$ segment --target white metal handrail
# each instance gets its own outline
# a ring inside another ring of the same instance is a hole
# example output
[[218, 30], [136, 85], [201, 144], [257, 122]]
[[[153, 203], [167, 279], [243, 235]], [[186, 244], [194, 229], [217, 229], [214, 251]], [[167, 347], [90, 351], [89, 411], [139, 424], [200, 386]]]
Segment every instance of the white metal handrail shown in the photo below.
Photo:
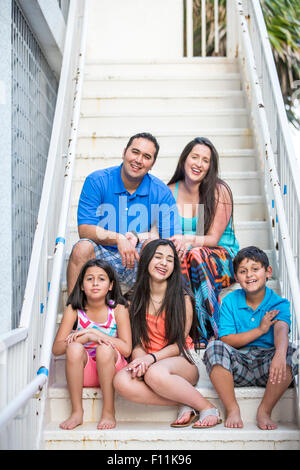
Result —
[[[42, 424], [45, 399], [45, 389], [40, 397], [40, 408], [38, 412], [33, 412], [31, 398], [44, 386], [47, 381], [59, 299], [61, 288], [61, 275], [64, 262], [65, 234], [67, 222], [70, 198], [72, 174], [74, 163], [83, 75], [83, 69], [87, 31], [87, 0], [71, 0], [68, 18], [62, 69], [47, 166], [32, 254], [19, 328], [0, 338], [0, 358], [4, 363], [1, 370], [3, 376], [14, 347], [22, 347], [26, 365], [29, 369], [13, 392], [2, 394], [1, 405], [9, 404], [0, 413], [1, 443], [2, 448], [9, 446], [9, 427], [15, 415], [24, 407], [30, 407], [29, 414], [36, 433], [30, 433], [35, 441], [13, 443], [14, 448], [38, 448], [41, 437]], [[48, 284], [49, 254], [51, 247], [55, 245], [51, 281]], [[61, 207], [59, 224], [55, 221], [58, 207]], [[65, 166], [62, 158], [62, 154], [67, 154], [67, 162]], [[46, 305], [46, 319], [40, 320], [43, 312]], [[12, 372], [19, 381], [19, 369]], [[17, 434], [25, 436], [14, 428], [14, 442]], [[34, 352], [37, 360], [30, 361]], [[42, 304], [38, 317], [36, 312]], [[45, 302], [39, 305], [41, 297]], [[40, 291], [45, 291], [45, 283], [47, 288], [43, 295]], [[18, 357], [20, 363], [20, 353]]]
[[[279, 106], [281, 94], [280, 89], [276, 91], [277, 96], [276, 102], [272, 104], [272, 112], [281, 114], [276, 130], [278, 134], [286, 132], [283, 141], [287, 143], [286, 147], [277, 148], [278, 154], [276, 159], [272, 137], [274, 129], [270, 130], [270, 120], [268, 119], [270, 102], [263, 94], [258, 74], [258, 67], [253, 48], [252, 41], [248, 28], [249, 16], [245, 14], [241, 1], [236, 0], [235, 5], [238, 24], [239, 42], [239, 57], [245, 76], [246, 85], [253, 119], [253, 127], [258, 141], [265, 177], [265, 190], [270, 218], [270, 223], [274, 239], [274, 247], [277, 254], [279, 273], [279, 279], [282, 295], [290, 300], [292, 317], [291, 339], [299, 346], [300, 318], [300, 296], [299, 273], [296, 262], [299, 256], [298, 248], [294, 249], [299, 239], [299, 232], [295, 233], [291, 228], [292, 222], [286, 209], [282, 187], [284, 183], [283, 174], [279, 175], [278, 164], [279, 160], [283, 166], [290, 167], [294, 158], [293, 152], [288, 139], [289, 132], [285, 110], [283, 106]], [[262, 29], [254, 33], [256, 42], [262, 41], [261, 47], [267, 56], [269, 52], [267, 68], [269, 75], [273, 73], [274, 69], [268, 66], [273, 63], [272, 51], [266, 47]], [[296, 181], [292, 177], [288, 180], [290, 186], [294, 185], [295, 190], [293, 194], [296, 210], [291, 217], [299, 218], [300, 202], [297, 197]], [[256, 9], [256, 15], [262, 14], [258, 2], [246, 2]], [[276, 87], [275, 83], [277, 75], [270, 75], [270, 81], [273, 85], [273, 91]], [[298, 167], [291, 167], [291, 175], [298, 175]], [[297, 392], [299, 401], [298, 414], [300, 409], [299, 383]], [[263, 23], [263, 17], [259, 20]]]

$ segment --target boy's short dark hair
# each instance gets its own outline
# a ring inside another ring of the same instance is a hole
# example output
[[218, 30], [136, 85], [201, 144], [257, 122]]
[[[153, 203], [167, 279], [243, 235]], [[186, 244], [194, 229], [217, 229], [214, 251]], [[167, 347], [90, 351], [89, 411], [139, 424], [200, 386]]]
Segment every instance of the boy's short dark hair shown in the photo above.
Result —
[[150, 141], [154, 144], [155, 148], [154, 161], [156, 160], [159, 150], [159, 145], [156, 138], [151, 134], [147, 132], [141, 132], [130, 137], [130, 138], [125, 148], [125, 152], [127, 150], [132, 143], [134, 139], [142, 138]]
[[241, 262], [245, 259], [250, 259], [254, 261], [259, 262], [267, 269], [269, 266], [269, 261], [268, 257], [265, 252], [260, 249], [257, 247], [253, 246], [249, 246], [242, 249], [238, 252], [233, 261], [234, 274], [235, 273], [236, 274], [239, 266]]

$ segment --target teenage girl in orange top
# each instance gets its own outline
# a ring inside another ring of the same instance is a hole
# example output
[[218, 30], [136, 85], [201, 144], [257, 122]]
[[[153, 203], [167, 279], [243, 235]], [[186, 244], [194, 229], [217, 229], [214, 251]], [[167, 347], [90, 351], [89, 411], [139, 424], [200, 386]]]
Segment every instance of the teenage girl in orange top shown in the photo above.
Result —
[[130, 307], [130, 314], [133, 342], [132, 360], [127, 367], [117, 373], [114, 379], [114, 387], [120, 395], [133, 402], [151, 405], [161, 405], [170, 406], [183, 405], [179, 411], [178, 417], [171, 426], [184, 427], [196, 420], [195, 415], [201, 414], [193, 427], [201, 428], [214, 426], [220, 422], [219, 411], [194, 388], [199, 377], [194, 347], [199, 341], [198, 325], [192, 295], [184, 291], [180, 262], [172, 241], [159, 239], [148, 243], [142, 250], [138, 267], [137, 279], [134, 290]]

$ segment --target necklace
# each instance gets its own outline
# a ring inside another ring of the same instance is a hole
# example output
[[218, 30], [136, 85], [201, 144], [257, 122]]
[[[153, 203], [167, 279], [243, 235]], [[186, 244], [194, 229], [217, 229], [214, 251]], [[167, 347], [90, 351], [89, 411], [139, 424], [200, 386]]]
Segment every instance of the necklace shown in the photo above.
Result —
[[162, 304], [163, 300], [159, 301], [155, 300], [150, 294], [150, 297], [152, 301], [153, 302], [158, 304]]
[[[156, 317], [160, 312], [161, 306], [163, 302], [163, 300], [159, 301], [153, 299], [151, 295], [150, 296], [150, 300], [153, 306], [154, 312]], [[156, 308], [155, 303], [160, 307]]]

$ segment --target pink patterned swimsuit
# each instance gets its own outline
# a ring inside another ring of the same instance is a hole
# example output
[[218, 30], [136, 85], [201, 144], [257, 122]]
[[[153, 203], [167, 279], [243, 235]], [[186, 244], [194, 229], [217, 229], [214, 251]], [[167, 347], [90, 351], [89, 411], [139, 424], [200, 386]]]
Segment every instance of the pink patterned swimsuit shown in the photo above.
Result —
[[[102, 324], [96, 323], [89, 319], [89, 318], [83, 310], [77, 310], [77, 326], [76, 331], [80, 331], [84, 329], [94, 328], [112, 337], [117, 337], [117, 326], [115, 317], [114, 310], [108, 307], [108, 317], [106, 322]], [[89, 342], [83, 345], [90, 356], [95, 360], [97, 343], [93, 342]]]

